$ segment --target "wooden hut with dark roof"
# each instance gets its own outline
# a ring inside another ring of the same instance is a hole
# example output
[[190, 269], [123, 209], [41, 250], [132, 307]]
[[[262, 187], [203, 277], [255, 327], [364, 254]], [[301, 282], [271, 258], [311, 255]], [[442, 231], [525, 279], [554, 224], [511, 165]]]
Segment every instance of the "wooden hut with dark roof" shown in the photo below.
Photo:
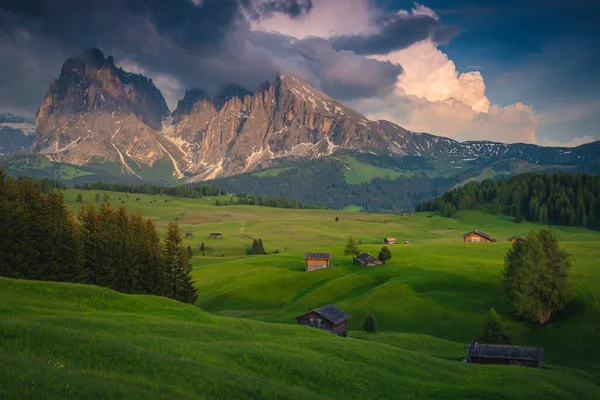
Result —
[[353, 260], [354, 264], [362, 266], [373, 266], [380, 265], [383, 263], [382, 262], [368, 253], [363, 253], [353, 258]]
[[464, 242], [496, 242], [496, 239], [493, 238], [485, 233], [478, 230], [475, 230], [462, 235]]
[[543, 348], [503, 345], [485, 344], [473, 343], [466, 346], [467, 352], [467, 357], [470, 362], [484, 364], [502, 364], [526, 366], [541, 368], [543, 360]]
[[304, 252], [305, 264], [305, 272], [308, 272], [321, 269], [330, 268], [330, 262], [332, 258], [332, 253], [326, 252]]
[[347, 336], [347, 320], [352, 316], [331, 304], [327, 305], [310, 311], [296, 318], [299, 325], [309, 326], [328, 331], [340, 336]]

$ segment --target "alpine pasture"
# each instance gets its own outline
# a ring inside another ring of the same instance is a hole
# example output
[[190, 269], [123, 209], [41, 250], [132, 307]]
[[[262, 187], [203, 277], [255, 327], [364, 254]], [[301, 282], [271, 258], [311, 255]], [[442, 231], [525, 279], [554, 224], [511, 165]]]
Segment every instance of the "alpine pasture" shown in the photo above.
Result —
[[[89, 286], [0, 279], [3, 300], [0, 306], [0, 397], [13, 398], [19, 392], [35, 398], [77, 397], [228, 398], [600, 398], [600, 351], [597, 346], [600, 329], [600, 233], [575, 228], [553, 227], [573, 259], [571, 278], [574, 299], [565, 310], [555, 313], [547, 326], [539, 327], [513, 318], [501, 295], [500, 276], [511, 235], [523, 236], [542, 225], [513, 222], [511, 218], [478, 211], [461, 211], [455, 220], [431, 212], [406, 216], [331, 210], [291, 210], [252, 206], [214, 206], [217, 199], [223, 204], [229, 197], [197, 199], [105, 192], [116, 207], [122, 202], [128, 210], [154, 219], [164, 233], [167, 224], [177, 219], [183, 232], [194, 233], [183, 241], [193, 249], [194, 276], [199, 296], [196, 307], [150, 296], [127, 295]], [[544, 370], [510, 366], [491, 366], [462, 363], [465, 345], [481, 335], [485, 314], [492, 306], [500, 313], [514, 344], [544, 347]], [[309, 310], [330, 303], [351, 314], [348, 339], [296, 325], [295, 317]], [[363, 267], [352, 264], [352, 257], [342, 255], [349, 234], [360, 240], [360, 249], [377, 256], [385, 237], [396, 237], [399, 244], [389, 246], [393, 257], [385, 266]], [[304, 251], [333, 252], [332, 269], [304, 273]], [[462, 235], [477, 228], [498, 240], [494, 243], [462, 243]], [[94, 202], [95, 191], [66, 190], [66, 201], [77, 211], [76, 195], [81, 192], [84, 202]], [[363, 318], [371, 311], [377, 320], [377, 333], [362, 333]], [[247, 254], [253, 240], [261, 238], [268, 255], [254, 256]], [[211, 231], [223, 233], [222, 239], [209, 239]]]

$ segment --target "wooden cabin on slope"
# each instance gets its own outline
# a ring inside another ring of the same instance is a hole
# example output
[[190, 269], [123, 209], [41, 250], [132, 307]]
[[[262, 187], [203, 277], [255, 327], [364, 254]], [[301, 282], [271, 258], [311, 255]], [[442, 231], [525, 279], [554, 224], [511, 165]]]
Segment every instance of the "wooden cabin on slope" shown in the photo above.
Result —
[[185, 237], [193, 237], [193, 233], [189, 232], [186, 232], [185, 235]]
[[324, 306], [310, 311], [296, 318], [299, 325], [305, 325], [328, 331], [340, 336], [347, 336], [347, 320], [352, 316], [331, 304]]
[[220, 233], [210, 233], [209, 237], [212, 239], [218, 239], [222, 238], [222, 234]]
[[384, 241], [385, 244], [397, 244], [397, 239], [395, 238], [385, 238]]
[[478, 230], [475, 230], [462, 235], [464, 242], [496, 242], [496, 239], [493, 238], [485, 233]]
[[305, 264], [305, 272], [308, 272], [321, 269], [330, 268], [330, 262], [332, 258], [332, 253], [324, 252], [304, 252]]
[[362, 266], [372, 266], [381, 265], [382, 263], [381, 261], [367, 253], [363, 253], [353, 258], [353, 260], [354, 264]]
[[519, 236], [515, 236], [508, 238], [508, 241], [512, 243], [519, 242], [523, 243], [524, 241], [525, 243], [525, 239]]
[[484, 364], [503, 364], [525, 366], [541, 368], [543, 360], [543, 349], [534, 347], [528, 347], [508, 345], [501, 345], [473, 343], [467, 345], [467, 357], [470, 362]]

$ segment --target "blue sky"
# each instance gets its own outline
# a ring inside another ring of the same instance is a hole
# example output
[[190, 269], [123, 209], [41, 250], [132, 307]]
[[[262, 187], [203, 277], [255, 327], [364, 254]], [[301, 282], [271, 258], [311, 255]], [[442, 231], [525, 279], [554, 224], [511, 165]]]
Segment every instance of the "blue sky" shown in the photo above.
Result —
[[[541, 116], [538, 132], [538, 136], [552, 140], [566, 141], [567, 137], [588, 135], [596, 139], [600, 139], [600, 95], [600, 77], [598, 73], [600, 62], [600, 1], [558, 1], [554, 0], [514, 1], [432, 0], [424, 3], [439, 14], [444, 23], [460, 26], [464, 31], [448, 43], [439, 47], [455, 62], [459, 72], [475, 68], [483, 75], [487, 87], [486, 94], [492, 102], [503, 106], [518, 101], [531, 105], [537, 114]], [[380, 1], [381, 6], [390, 10], [409, 7], [413, 2], [399, 1]]]

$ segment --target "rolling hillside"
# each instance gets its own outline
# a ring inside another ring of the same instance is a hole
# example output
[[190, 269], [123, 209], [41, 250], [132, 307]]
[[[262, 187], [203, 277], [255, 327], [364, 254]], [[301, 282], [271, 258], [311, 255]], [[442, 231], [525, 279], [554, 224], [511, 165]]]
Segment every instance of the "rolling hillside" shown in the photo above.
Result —
[[[594, 398], [597, 388], [586, 374], [574, 370], [540, 369], [472, 365], [403, 349], [391, 339], [388, 344], [375, 343], [353, 338], [342, 338], [310, 328], [212, 316], [195, 307], [160, 298], [119, 294], [106, 289], [80, 285], [11, 280], [0, 278], [3, 300], [0, 304], [0, 398], [69, 398], [188, 399], [277, 398], [281, 399], [372, 398], [398, 398], [402, 397], [463, 399], [502, 398]], [[412, 339], [416, 344], [427, 346], [425, 338]]]
[[[532, 223], [515, 224], [511, 218], [474, 211], [460, 211], [457, 219], [448, 219], [431, 212], [406, 216], [326, 210], [290, 210], [253, 206], [214, 206], [217, 199], [223, 202], [228, 198], [194, 199], [106, 192], [111, 201], [155, 219], [162, 230], [176, 218], [184, 232], [194, 233], [183, 241], [193, 249], [194, 276], [200, 297], [196, 308], [156, 297], [124, 295], [91, 286], [0, 280], [3, 301], [0, 305], [0, 398], [14, 398], [17, 394], [37, 398], [125, 397], [130, 398], [490, 398], [597, 398], [600, 371], [597, 333], [600, 329], [600, 309], [597, 297], [600, 287], [598, 232], [565, 227], [552, 227], [573, 258], [572, 282], [575, 299], [566, 310], [556, 313], [549, 325], [541, 328], [513, 319], [500, 294], [499, 276], [509, 244], [505, 238], [542, 227]], [[462, 363], [464, 345], [480, 335], [485, 314], [493, 305], [503, 317], [514, 343], [544, 347], [546, 364], [543, 370], [505, 366], [485, 366]], [[349, 338], [345, 339], [295, 324], [294, 316], [331, 302], [353, 315], [349, 323]], [[349, 233], [362, 242], [361, 249], [376, 254], [382, 246], [383, 237], [412, 241], [412, 245], [392, 245], [393, 258], [386, 266], [357, 267], [341, 252]], [[303, 273], [303, 251], [334, 251], [333, 269]], [[477, 228], [499, 239], [495, 244], [464, 244], [460, 235]], [[378, 323], [377, 334], [365, 334], [361, 328], [365, 313], [373, 311]], [[76, 195], [81, 193], [85, 202], [93, 201], [96, 191], [65, 191], [67, 202], [77, 210]], [[269, 256], [248, 256], [245, 249], [261, 237]], [[208, 239], [209, 232], [222, 232], [223, 239]], [[198, 248], [203, 241], [206, 247], [205, 256]]]

